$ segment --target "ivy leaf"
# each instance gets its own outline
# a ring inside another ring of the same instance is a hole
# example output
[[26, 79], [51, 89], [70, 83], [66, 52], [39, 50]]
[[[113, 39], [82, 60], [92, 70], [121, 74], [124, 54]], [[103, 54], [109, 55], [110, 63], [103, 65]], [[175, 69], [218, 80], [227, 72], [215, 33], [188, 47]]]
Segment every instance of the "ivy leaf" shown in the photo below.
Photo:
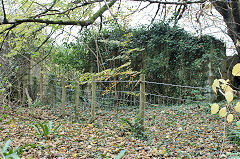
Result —
[[211, 114], [216, 114], [219, 110], [219, 105], [217, 103], [213, 103], [215, 104], [212, 104], [211, 109]]
[[228, 91], [228, 92], [225, 93], [225, 97], [228, 103], [230, 103], [233, 99], [233, 93]]
[[227, 115], [226, 108], [227, 107], [223, 107], [219, 112], [220, 117], [225, 117]]
[[229, 123], [233, 121], [233, 114], [229, 114], [227, 117], [228, 124]]
[[240, 112], [240, 102], [238, 102], [234, 108], [236, 112]]
[[232, 73], [234, 76], [240, 76], [240, 63], [236, 64], [233, 68]]

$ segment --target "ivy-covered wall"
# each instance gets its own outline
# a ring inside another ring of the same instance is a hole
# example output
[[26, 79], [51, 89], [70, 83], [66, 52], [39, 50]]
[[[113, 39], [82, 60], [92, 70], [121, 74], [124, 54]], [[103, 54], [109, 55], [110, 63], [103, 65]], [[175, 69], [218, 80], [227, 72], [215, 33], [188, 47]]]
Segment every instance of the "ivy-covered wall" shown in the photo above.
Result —
[[[212, 37], [208, 36], [204, 36], [200, 38], [193, 36], [182, 29], [176, 28], [171, 27], [165, 24], [156, 24], [149, 28], [144, 27], [142, 28], [133, 30], [133, 35], [131, 42], [132, 48], [137, 47], [145, 51], [131, 53], [132, 59], [133, 69], [140, 70], [147, 75], [148, 80], [153, 81], [165, 82], [169, 83], [198, 86], [205, 86], [208, 75], [209, 68], [208, 67], [209, 62], [211, 61], [213, 68], [213, 73], [216, 78], [218, 75], [218, 67], [221, 67], [223, 62], [225, 58], [225, 50], [224, 43]], [[213, 48], [211, 52], [212, 46]]]
[[[218, 70], [218, 68], [221, 68], [226, 55], [224, 43], [212, 37], [208, 36], [196, 37], [177, 27], [172, 27], [163, 23], [156, 23], [149, 27], [145, 26], [126, 30], [122, 30], [118, 27], [114, 27], [114, 28], [95, 33], [87, 31], [86, 30], [84, 36], [79, 37], [79, 42], [75, 43], [67, 44], [65, 48], [69, 48], [67, 55], [63, 53], [59, 53], [54, 61], [60, 65], [62, 59], [71, 59], [67, 62], [68, 66], [81, 70], [84, 72], [89, 72], [91, 67], [91, 71], [95, 72], [110, 68], [115, 68], [127, 62], [131, 62], [131, 68], [136, 71], [146, 74], [146, 80], [150, 81], [161, 82], [184, 85], [205, 87], [207, 84], [209, 73], [209, 63], [211, 62], [213, 77], [211, 78], [216, 78], [220, 77]], [[164, 93], [165, 88], [158, 88], [154, 87], [155, 91]], [[175, 89], [166, 91], [177, 95], [178, 93]], [[66, 57], [67, 56], [71, 56], [79, 60], [77, 61]], [[72, 61], [76, 61], [73, 64]]]

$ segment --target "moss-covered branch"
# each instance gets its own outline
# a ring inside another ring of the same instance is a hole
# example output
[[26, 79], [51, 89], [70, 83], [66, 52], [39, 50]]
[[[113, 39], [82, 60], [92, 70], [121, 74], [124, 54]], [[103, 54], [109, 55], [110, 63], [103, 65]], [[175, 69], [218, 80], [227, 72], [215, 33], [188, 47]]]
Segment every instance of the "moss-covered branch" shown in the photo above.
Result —
[[[27, 23], [31, 22], [38, 23], [52, 24], [65, 25], [74, 25], [83, 26], [87, 26], [91, 24], [107, 10], [108, 10], [107, 4], [105, 5], [97, 11], [94, 15], [87, 20], [80, 21], [70, 20], [51, 20], [47, 19], [33, 18], [29, 18], [19, 19], [3, 21], [0, 22], [0, 25], [10, 24], [17, 25], [23, 23]], [[118, 0], [112, 0], [108, 5], [110, 7], [114, 5], [114, 3]]]

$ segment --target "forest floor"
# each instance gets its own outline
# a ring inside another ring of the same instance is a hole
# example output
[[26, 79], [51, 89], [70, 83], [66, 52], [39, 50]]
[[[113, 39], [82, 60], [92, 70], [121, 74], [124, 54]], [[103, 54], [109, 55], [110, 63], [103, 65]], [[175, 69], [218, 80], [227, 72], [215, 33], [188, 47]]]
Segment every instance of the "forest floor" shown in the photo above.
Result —
[[[0, 149], [6, 140], [11, 139], [13, 147], [20, 146], [27, 144], [32, 145], [24, 149], [21, 158], [34, 158], [38, 159], [43, 158], [64, 158], [68, 159], [73, 158], [113, 158], [122, 153], [125, 159], [138, 158], [202, 158], [227, 158], [239, 154], [240, 149], [237, 145], [229, 143], [228, 139], [224, 131], [224, 120], [210, 114], [209, 106], [193, 105], [183, 106], [185, 105], [176, 107], [147, 108], [146, 112], [145, 133], [138, 132], [138, 125], [133, 123], [132, 127], [127, 123], [135, 118], [137, 112], [126, 110], [122, 110], [117, 112], [113, 111], [98, 111], [96, 120], [93, 124], [81, 123], [75, 123], [68, 120], [61, 119], [55, 116], [49, 111], [47, 107], [36, 107], [28, 108], [24, 107], [12, 108], [0, 108]], [[53, 127], [61, 122], [62, 126], [56, 135], [49, 135], [46, 137], [39, 136], [33, 126], [37, 121], [44, 122], [53, 120]], [[228, 124], [226, 129], [232, 126]]]

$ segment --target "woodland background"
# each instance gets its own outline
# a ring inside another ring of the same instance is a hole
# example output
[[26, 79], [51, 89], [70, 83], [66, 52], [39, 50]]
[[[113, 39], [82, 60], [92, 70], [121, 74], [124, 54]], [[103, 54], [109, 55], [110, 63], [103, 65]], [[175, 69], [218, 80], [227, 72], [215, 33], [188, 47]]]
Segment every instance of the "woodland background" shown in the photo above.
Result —
[[[239, 1], [169, 1], [151, 0], [143, 1], [139, 0], [123, 1], [112, 0], [84, 1], [68, 1], [54, 0], [49, 2], [34, 0], [1, 0], [0, 25], [0, 103], [1, 157], [6, 158], [132, 158], [190, 158], [194, 157], [209, 158], [233, 158], [239, 155], [239, 130], [235, 124], [227, 123], [226, 119], [211, 115], [210, 106], [212, 102], [220, 102], [220, 106], [224, 106], [224, 95], [213, 93], [211, 86], [215, 79], [229, 79], [228, 85], [235, 90], [234, 100], [229, 107], [233, 111], [233, 105], [238, 102], [239, 76], [232, 76], [232, 69], [239, 61], [239, 46], [240, 22]], [[226, 41], [213, 36], [202, 34], [209, 28], [219, 28], [231, 41], [235, 55], [227, 56]], [[145, 24], [129, 25], [138, 15]], [[182, 25], [192, 27], [190, 33], [181, 27]], [[146, 18], [147, 14], [146, 10], [151, 13], [150, 18]], [[155, 6], [155, 10], [149, 10], [150, 6]], [[239, 115], [235, 114], [238, 121]]]

